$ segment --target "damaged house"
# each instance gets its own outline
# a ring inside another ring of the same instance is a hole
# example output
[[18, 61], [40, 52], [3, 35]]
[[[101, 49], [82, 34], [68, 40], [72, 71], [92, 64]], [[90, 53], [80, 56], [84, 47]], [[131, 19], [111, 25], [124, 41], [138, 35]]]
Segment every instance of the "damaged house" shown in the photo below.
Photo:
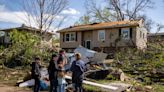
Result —
[[147, 47], [146, 42], [147, 44], [147, 32], [146, 28], [145, 28], [142, 20], [137, 20], [139, 21], [120, 21], [112, 22], [96, 23], [83, 25], [71, 26], [58, 31], [56, 32], [60, 33], [60, 47], [64, 49], [69, 52], [71, 52], [77, 47], [80, 45], [89, 49], [92, 49], [97, 51], [101, 49], [102, 50], [107, 53], [109, 53], [116, 48], [120, 48], [133, 47], [140, 49], [143, 49]]
[[149, 33], [148, 36], [148, 41], [152, 42], [150, 41], [156, 41], [156, 40], [160, 41], [164, 41], [164, 32], [160, 32], [162, 33]]
[[[32, 33], [40, 36], [40, 30], [35, 28], [26, 26], [23, 24], [22, 26], [13, 28], [4, 29], [0, 29], [0, 46], [3, 46], [8, 47], [11, 43], [9, 35], [12, 30], [13, 32], [15, 28], [17, 31], [21, 31], [30, 32]], [[55, 34], [51, 32], [47, 32], [44, 36], [44, 42], [50, 42], [53, 35], [55, 35]]]

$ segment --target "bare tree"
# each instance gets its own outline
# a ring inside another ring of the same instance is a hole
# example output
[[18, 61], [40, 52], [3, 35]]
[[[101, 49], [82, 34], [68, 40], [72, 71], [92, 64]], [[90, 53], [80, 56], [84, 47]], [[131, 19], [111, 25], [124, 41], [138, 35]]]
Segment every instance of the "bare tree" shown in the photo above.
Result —
[[137, 17], [139, 18], [136, 19], [143, 19], [144, 21], [144, 25], [146, 29], [150, 32], [150, 31], [152, 27], [152, 24], [154, 27], [155, 22], [151, 19], [149, 19], [147, 15], [144, 14]]
[[90, 16], [86, 15], [84, 15], [80, 17], [78, 21], [76, 21], [74, 25], [77, 25], [88, 24], [92, 23], [90, 19], [91, 19]]
[[164, 25], [160, 24], [157, 24], [157, 29], [156, 34], [162, 30], [163, 28], [164, 30]]
[[[145, 10], [149, 8], [152, 8], [153, 7], [153, 3], [152, 0], [104, 0], [105, 3], [101, 5], [96, 3], [96, 1], [94, 0], [87, 0], [86, 3], [87, 14], [91, 14], [89, 15], [96, 18], [94, 19], [99, 19], [103, 22], [117, 21], [130, 20], [135, 20], [144, 19], [145, 21], [146, 24], [149, 27], [151, 26], [147, 24], [151, 24], [154, 23], [148, 19], [144, 13]], [[150, 23], [146, 23], [146, 22], [148, 22]], [[147, 28], [149, 29], [151, 28]]]
[[[62, 12], [61, 11], [65, 9], [68, 1], [66, 0], [23, 0], [23, 10], [25, 11], [25, 15], [30, 26], [34, 25], [41, 31], [41, 35], [42, 35], [47, 32], [55, 21], [56, 18], [61, 16], [58, 15]], [[58, 21], [58, 26], [60, 26], [62, 22], [62, 19], [59, 23]]]
[[112, 21], [112, 19], [110, 13], [107, 9], [107, 8], [102, 7], [97, 5], [96, 1], [92, 0], [87, 0], [85, 4], [88, 16], [90, 16], [90, 20], [93, 22], [107, 22]]

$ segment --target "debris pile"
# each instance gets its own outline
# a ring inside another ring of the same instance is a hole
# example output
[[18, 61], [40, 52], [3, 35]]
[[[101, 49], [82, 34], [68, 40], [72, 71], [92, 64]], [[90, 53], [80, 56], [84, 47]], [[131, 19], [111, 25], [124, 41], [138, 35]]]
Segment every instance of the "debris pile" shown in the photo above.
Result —
[[[132, 85], [128, 84], [115, 83], [113, 84], [108, 82], [108, 84], [104, 83], [98, 83], [91, 80], [106, 80], [104, 79], [112, 80], [112, 78], [113, 78], [118, 81], [128, 81], [132, 79], [128, 77], [127, 77], [121, 69], [115, 69], [107, 66], [106, 63], [104, 63], [107, 56], [107, 54], [101, 52], [99, 53], [95, 51], [89, 50], [83, 47], [79, 47], [74, 50], [75, 54], [76, 52], [81, 53], [82, 57], [82, 60], [84, 60], [87, 67], [87, 71], [84, 73], [85, 79], [83, 83], [87, 85], [95, 86], [109, 91], [110, 89], [113, 92], [121, 92], [126, 90], [132, 87], [130, 86]], [[66, 53], [67, 59], [68, 57], [68, 63], [65, 65], [65, 69], [69, 69], [70, 68], [73, 61], [75, 60], [74, 53]], [[20, 83], [19, 86], [20, 87], [33, 86], [34, 84], [34, 80], [29, 77], [26, 77], [24, 80], [25, 82]], [[41, 71], [41, 79], [43, 80], [42, 82], [48, 85], [49, 85], [48, 78], [48, 73], [46, 68], [43, 68]], [[67, 76], [66, 79], [69, 81], [71, 80], [71, 76]], [[71, 82], [68, 83], [67, 89], [71, 87]], [[28, 76], [30, 75], [29, 73]]]

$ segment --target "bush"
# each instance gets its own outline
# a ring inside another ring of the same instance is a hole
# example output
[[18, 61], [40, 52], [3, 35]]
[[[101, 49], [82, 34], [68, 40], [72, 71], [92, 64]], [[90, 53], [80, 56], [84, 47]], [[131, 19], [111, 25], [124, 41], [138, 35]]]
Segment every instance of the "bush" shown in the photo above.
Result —
[[22, 66], [26, 66], [30, 64], [33, 59], [34, 56], [39, 56], [43, 58], [41, 59], [49, 59], [50, 53], [48, 52], [48, 48], [41, 49], [40, 46], [41, 48], [41, 41], [40, 36], [30, 33], [23, 31], [18, 31], [14, 29], [14, 30], [9, 33], [12, 44], [12, 45], [7, 48], [4, 49], [4, 48], [0, 50], [2, 54], [1, 55], [0, 57], [4, 57], [1, 60], [5, 66], [9, 67], [13, 68], [11, 67]]
[[125, 50], [120, 50], [116, 53], [114, 63], [115, 64], [111, 65], [122, 69], [124, 72], [132, 74], [138, 76], [136, 75], [141, 75], [145, 77], [146, 77], [145, 82], [148, 84], [150, 84], [150, 82], [152, 79], [153, 78], [159, 78], [159, 79], [163, 77], [164, 71], [163, 66], [164, 68], [164, 51], [163, 53], [164, 46], [164, 42], [160, 42], [160, 46], [158, 42], [154, 43], [148, 43], [148, 45], [147, 49], [143, 50], [138, 50], [134, 48], [128, 48]]

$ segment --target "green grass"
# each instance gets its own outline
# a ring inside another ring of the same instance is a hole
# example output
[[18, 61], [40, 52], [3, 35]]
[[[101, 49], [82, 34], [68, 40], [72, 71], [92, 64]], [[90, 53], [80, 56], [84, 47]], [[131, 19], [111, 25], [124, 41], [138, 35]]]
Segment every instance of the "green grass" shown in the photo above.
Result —
[[83, 85], [83, 87], [85, 90], [85, 92], [103, 92], [100, 88], [93, 86], [87, 85]]
[[153, 85], [154, 91], [152, 92], [164, 92], [164, 86], [163, 85], [159, 85], [155, 84], [157, 85]]

